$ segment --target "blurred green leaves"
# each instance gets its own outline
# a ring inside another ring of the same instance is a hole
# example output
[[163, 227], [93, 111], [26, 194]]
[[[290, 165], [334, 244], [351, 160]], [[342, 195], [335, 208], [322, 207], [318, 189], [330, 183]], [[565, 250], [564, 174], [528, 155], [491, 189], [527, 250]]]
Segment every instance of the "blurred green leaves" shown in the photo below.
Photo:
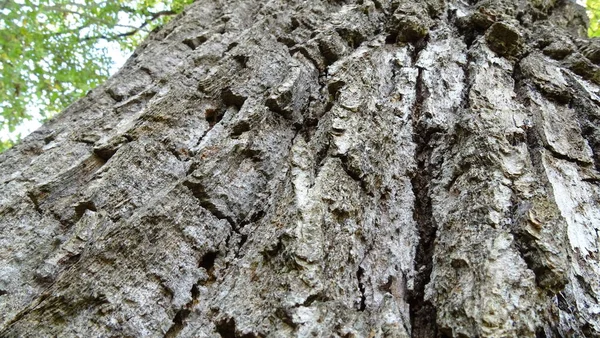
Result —
[[600, 0], [586, 0], [586, 6], [588, 11], [589, 19], [590, 17], [590, 22], [588, 30], [588, 37], [600, 37]]
[[[16, 126], [32, 117], [31, 110], [35, 109], [43, 119], [48, 119], [94, 87], [105, 81], [113, 61], [102, 41], [117, 41], [122, 50], [131, 51], [154, 28], [163, 24], [194, 0], [0, 0], [0, 133], [14, 133]], [[0, 140], [0, 152], [10, 146], [14, 140]]]

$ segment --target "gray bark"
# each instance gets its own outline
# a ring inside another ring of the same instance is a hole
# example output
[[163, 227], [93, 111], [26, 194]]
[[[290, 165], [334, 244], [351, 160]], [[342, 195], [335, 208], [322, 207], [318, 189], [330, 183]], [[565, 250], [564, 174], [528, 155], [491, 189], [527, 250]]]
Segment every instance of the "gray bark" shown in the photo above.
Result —
[[545, 0], [457, 1], [431, 0], [284, 1], [224, 0], [197, 2], [164, 28], [150, 35], [118, 74], [0, 157], [0, 337], [311, 337], [600, 337], [600, 173], [600, 67], [600, 44], [585, 39], [586, 12], [571, 1]]

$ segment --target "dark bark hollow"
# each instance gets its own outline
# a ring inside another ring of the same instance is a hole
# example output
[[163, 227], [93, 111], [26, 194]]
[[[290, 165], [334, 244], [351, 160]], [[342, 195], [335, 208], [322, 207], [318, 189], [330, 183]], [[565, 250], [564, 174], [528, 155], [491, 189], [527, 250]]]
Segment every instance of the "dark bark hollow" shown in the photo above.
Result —
[[171, 337], [595, 337], [600, 335], [600, 273], [598, 232], [600, 228], [600, 110], [600, 44], [585, 39], [586, 12], [571, 1], [544, 0], [458, 1], [431, 0], [239, 1], [198, 1], [167, 26], [149, 36], [119, 73], [0, 158], [0, 336]]

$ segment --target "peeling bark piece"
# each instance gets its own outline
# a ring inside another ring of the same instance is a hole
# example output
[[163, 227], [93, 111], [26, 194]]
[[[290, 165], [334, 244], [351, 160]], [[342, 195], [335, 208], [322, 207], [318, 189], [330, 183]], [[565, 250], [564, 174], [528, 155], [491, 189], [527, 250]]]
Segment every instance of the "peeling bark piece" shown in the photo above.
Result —
[[576, 74], [596, 84], [600, 84], [600, 67], [595, 65], [589, 60], [579, 53], [575, 53], [567, 57], [563, 62], [568, 68]]
[[149, 73], [147, 69], [140, 68], [134, 73], [128, 75], [128, 80], [124, 82], [114, 82], [107, 88], [107, 92], [115, 101], [120, 102], [125, 100], [141, 92], [149, 86], [152, 82], [152, 78]]
[[322, 54], [319, 46], [317, 41], [313, 40], [307, 41], [307, 43], [295, 46], [290, 49], [290, 53], [298, 52], [313, 63], [314, 66], [321, 72], [325, 70], [327, 66], [327, 62], [325, 58]]
[[221, 99], [226, 106], [233, 106], [239, 109], [243, 105], [247, 98], [236, 90], [230, 87], [226, 87], [221, 93]]
[[431, 20], [425, 10], [417, 4], [410, 4], [406, 3], [397, 8], [392, 16], [387, 28], [389, 32], [388, 41], [410, 43], [415, 42], [424, 38], [429, 34], [429, 27], [431, 24]]
[[191, 38], [186, 38], [188, 39], [183, 40], [183, 43], [189, 47], [190, 49], [194, 50], [200, 46], [202, 44], [208, 40], [208, 38], [204, 35], [199, 35], [199, 36]]
[[531, 101], [530, 107], [534, 123], [534, 127], [538, 134], [542, 144], [550, 150], [557, 156], [584, 164], [593, 164], [592, 151], [583, 136], [577, 118], [577, 114], [575, 110], [567, 106], [548, 101], [540, 95], [534, 92], [530, 92], [528, 96]]
[[521, 73], [533, 82], [536, 86], [540, 90], [550, 98], [563, 103], [568, 103], [571, 99], [573, 92], [569, 87], [567, 82], [562, 73], [559, 65], [544, 57], [540, 54], [534, 52], [522, 60], [519, 65]]
[[575, 46], [571, 43], [564, 41], [556, 41], [551, 44], [543, 49], [543, 53], [557, 60], [561, 60], [575, 51]]
[[107, 161], [125, 144], [132, 141], [132, 138], [128, 135], [120, 135], [110, 139], [106, 142], [98, 144], [94, 147], [93, 152], [105, 161]]
[[600, 44], [598, 41], [592, 40], [590, 41], [585, 41], [579, 49], [580, 52], [587, 58], [592, 62], [597, 65], [600, 65]]
[[521, 34], [515, 26], [505, 22], [495, 22], [486, 32], [485, 38], [491, 50], [502, 56], [509, 57], [515, 57], [524, 49], [524, 40]]
[[496, 22], [497, 18], [495, 15], [487, 11], [481, 6], [478, 10], [468, 17], [470, 23], [474, 24], [477, 28], [485, 30], [487, 29]]
[[341, 38], [337, 32], [332, 32], [324, 34], [318, 38], [319, 43], [319, 47], [328, 64], [331, 64], [338, 60], [347, 54], [348, 48], [345, 41]]
[[271, 95], [267, 98], [266, 103], [267, 107], [273, 111], [278, 113], [287, 118], [292, 119], [298, 123], [302, 123], [304, 110], [308, 107], [309, 97], [317, 83], [317, 75], [311, 63], [301, 55], [293, 63], [286, 78], [283, 83], [276, 87]]

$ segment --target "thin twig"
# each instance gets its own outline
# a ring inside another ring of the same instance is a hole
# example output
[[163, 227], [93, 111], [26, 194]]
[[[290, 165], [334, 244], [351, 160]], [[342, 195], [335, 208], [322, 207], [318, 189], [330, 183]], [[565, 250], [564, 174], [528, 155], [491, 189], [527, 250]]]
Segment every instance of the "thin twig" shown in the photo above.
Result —
[[109, 40], [113, 40], [124, 37], [131, 36], [135, 34], [144, 28], [155, 20], [163, 16], [168, 16], [178, 14], [171, 10], [166, 10], [155, 13], [152, 13], [151, 17], [138, 27], [130, 31], [118, 34], [112, 35], [101, 35], [85, 37], [80, 40], [85, 41], [102, 39]]

